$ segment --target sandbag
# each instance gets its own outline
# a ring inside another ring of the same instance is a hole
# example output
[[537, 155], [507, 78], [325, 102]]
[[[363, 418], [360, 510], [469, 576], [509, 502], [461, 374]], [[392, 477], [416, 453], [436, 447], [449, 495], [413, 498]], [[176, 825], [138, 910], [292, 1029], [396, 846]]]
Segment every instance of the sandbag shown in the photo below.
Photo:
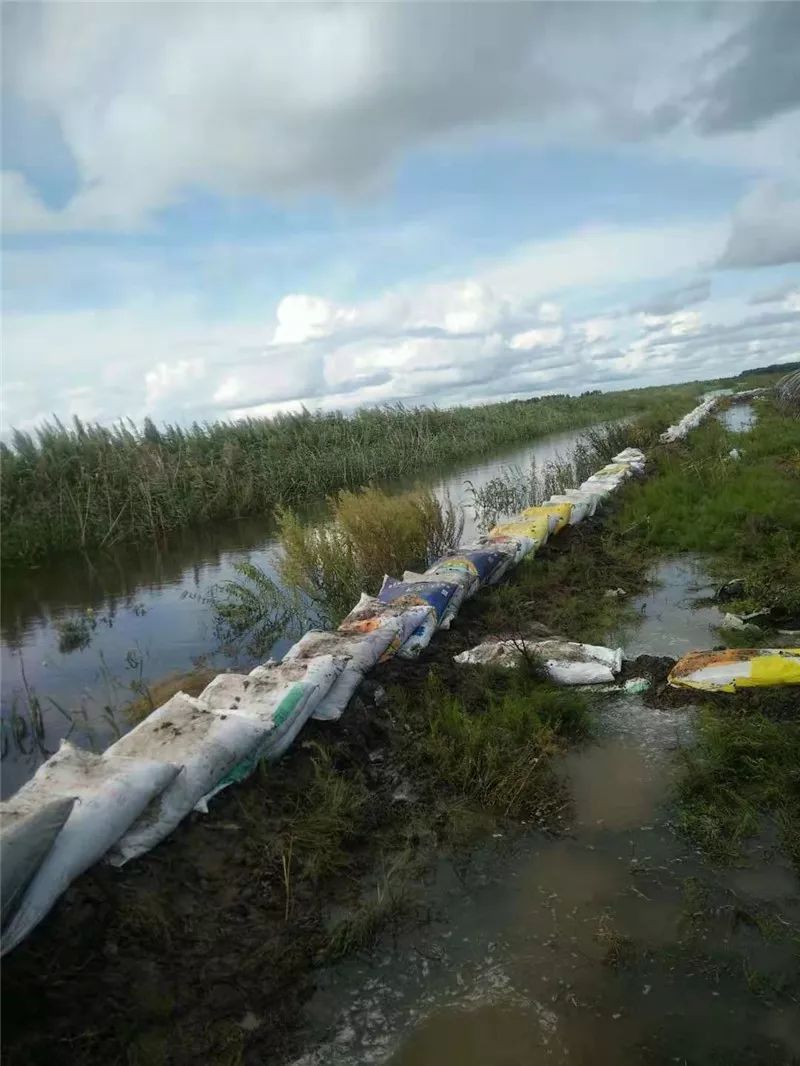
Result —
[[703, 690], [733, 693], [742, 688], [766, 686], [800, 685], [800, 648], [758, 649], [729, 649], [721, 651], [707, 651], [691, 652], [678, 661], [672, 669], [668, 677], [669, 685]]
[[237, 780], [247, 775], [261, 759], [277, 760], [287, 751], [306, 722], [342, 673], [346, 660], [326, 654], [299, 661], [270, 662], [255, 668], [245, 677], [233, 674], [219, 675], [200, 695], [212, 711], [224, 710], [226, 699], [232, 696], [235, 712], [266, 728], [269, 732], [264, 742], [242, 765], [235, 768], [234, 774]]
[[156, 846], [240, 763], [262, 747], [269, 733], [268, 727], [231, 711], [229, 700], [223, 713], [212, 713], [204, 702], [179, 692], [108, 749], [108, 754], [153, 760], [163, 765], [177, 764], [181, 769], [169, 786], [153, 800], [115, 845], [110, 856], [111, 865], [120, 866]]
[[676, 424], [671, 426], [660, 435], [660, 441], [664, 443], [671, 443], [684, 438], [691, 430], [698, 427], [704, 418], [709, 415], [718, 402], [718, 397], [709, 397], [687, 414]]
[[102, 757], [80, 749], [63, 740], [59, 749], [5, 806], [18, 813], [38, 811], [55, 799], [75, 799], [74, 804], [65, 822], [28, 886], [3, 938], [3, 953], [12, 950], [46, 914], [72, 881], [103, 856], [141, 814], [176, 778], [178, 767], [172, 763], [151, 758], [126, 757], [107, 751]]
[[342, 633], [366, 633], [396, 621], [397, 627], [387, 648], [379, 661], [386, 661], [398, 653], [414, 631], [428, 621], [436, 628], [436, 615], [434, 609], [428, 604], [410, 604], [401, 600], [390, 603], [385, 603], [375, 597], [362, 593], [358, 603], [340, 624], [338, 631]]
[[586, 505], [586, 517], [593, 517], [598, 506], [602, 500], [602, 494], [598, 492], [593, 492], [581, 489], [567, 489], [561, 495], [567, 500], [578, 503], [582, 503]]
[[619, 478], [602, 478], [592, 475], [583, 482], [580, 487], [580, 491], [588, 491], [599, 495], [603, 497], [611, 494], [619, 488], [623, 481]]
[[[422, 576], [425, 580], [442, 581], [457, 584], [463, 589], [463, 598], [468, 599], [480, 588], [480, 582], [477, 575], [468, 570], [447, 567], [434, 563]], [[405, 571], [403, 577], [403, 581], [415, 580], [418, 575], [414, 575], [412, 571]]]
[[406, 604], [410, 606], [427, 605], [431, 607], [433, 612], [418, 626], [397, 651], [398, 658], [415, 659], [427, 646], [444, 619], [448, 625], [452, 616], [449, 612], [451, 605], [455, 604], [456, 611], [464, 596], [463, 588], [458, 584], [445, 581], [436, 582], [428, 580], [407, 583], [385, 575], [378, 597], [384, 603]]
[[612, 463], [634, 463], [644, 465], [646, 461], [645, 453], [640, 449], [629, 447], [612, 457]]
[[614, 478], [626, 479], [632, 476], [632, 464], [625, 462], [611, 462], [595, 472], [593, 476], [600, 478], [605, 478], [609, 477]]
[[490, 530], [487, 539], [490, 544], [496, 538], [521, 536], [532, 540], [537, 548], [547, 542], [551, 529], [557, 524], [555, 518], [546, 514], [526, 515], [521, 516], [495, 526]]
[[0, 803], [0, 898], [2, 902], [2, 915], [0, 920], [4, 929], [18, 905], [27, 886], [50, 850], [55, 839], [71, 812], [75, 799], [71, 798], [55, 799], [36, 809], [28, 810], [15, 810], [13, 804]]
[[613, 649], [552, 638], [539, 641], [506, 640], [481, 644], [454, 657], [456, 663], [491, 665], [510, 668], [518, 666], [525, 655], [529, 655], [539, 660], [549, 678], [559, 684], [567, 685], [598, 684], [613, 682], [615, 675], [621, 670], [622, 654], [621, 648]]
[[540, 542], [525, 533], [510, 534], [506, 533], [494, 533], [480, 539], [479, 545], [508, 552], [511, 558], [511, 565], [515, 566], [525, 558], [535, 552]]
[[399, 632], [399, 622], [394, 618], [389, 618], [384, 625], [363, 633], [344, 633], [311, 630], [285, 654], [283, 662], [306, 661], [322, 655], [332, 655], [344, 662], [342, 671], [327, 692], [316, 704], [311, 717], [320, 720], [338, 720], [364, 676], [380, 659]]
[[576, 499], [573, 495], [564, 494], [562, 495], [553, 495], [546, 501], [546, 505], [554, 504], [569, 504], [571, 508], [568, 525], [576, 525], [585, 519], [593, 509], [591, 500], [587, 499]]
[[479, 585], [488, 585], [496, 583], [503, 575], [511, 564], [508, 552], [488, 546], [475, 545], [477, 546], [463, 546], [445, 554], [435, 564], [438, 569], [460, 569], [472, 574], [478, 579]]
[[543, 516], [547, 518], [551, 535], [559, 532], [567, 526], [570, 520], [572, 509], [572, 503], [548, 503], [524, 509], [521, 513], [522, 517], [529, 518]]

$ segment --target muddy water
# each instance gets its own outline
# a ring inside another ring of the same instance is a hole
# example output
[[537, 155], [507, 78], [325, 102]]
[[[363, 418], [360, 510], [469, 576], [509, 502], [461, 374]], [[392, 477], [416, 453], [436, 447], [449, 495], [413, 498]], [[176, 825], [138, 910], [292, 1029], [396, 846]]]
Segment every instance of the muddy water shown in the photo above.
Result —
[[[226, 666], [234, 660], [219, 651], [207, 596], [214, 584], [235, 577], [234, 564], [249, 559], [273, 574], [276, 544], [270, 520], [254, 518], [181, 532], [164, 545], [133, 546], [91, 557], [76, 556], [53, 565], [5, 574], [2, 586], [2, 796], [12, 794], [65, 735], [83, 746], [101, 750], [129, 725], [120, 709], [134, 696], [131, 687], [190, 670], [199, 663]], [[396, 486], [399, 491], [415, 483], [430, 485], [439, 495], [465, 507], [465, 538], [476, 532], [467, 483], [481, 486], [508, 466], [528, 467], [533, 459], [540, 464], [557, 455], [568, 455], [583, 430], [549, 436], [471, 464], [457, 465]], [[58, 624], [87, 612], [93, 611], [90, 646], [63, 654], [59, 649]], [[307, 515], [321, 514], [322, 502]]]
[[724, 613], [715, 606], [703, 603], [714, 595], [717, 585], [711, 582], [702, 569], [702, 558], [689, 552], [679, 557], [660, 561], [651, 572], [652, 587], [645, 593], [633, 599], [632, 605], [637, 617], [637, 625], [621, 637], [621, 641], [626, 657], [633, 658], [641, 654], [664, 655], [679, 658], [691, 650], [710, 648], [721, 643], [717, 628], [722, 625]]
[[[692, 741], [694, 709], [654, 710], [637, 696], [596, 702], [594, 740], [567, 755], [559, 766], [572, 799], [567, 832], [554, 837], [522, 829], [495, 839], [464, 862], [442, 859], [415, 896], [421, 914], [432, 918], [393, 940], [384, 937], [376, 956], [352, 960], [325, 971], [305, 1013], [306, 1053], [293, 1061], [296, 1066], [390, 1063], [397, 1066], [556, 1064], [721, 1063], [790, 1063], [800, 1051], [800, 1013], [794, 1000], [779, 991], [783, 981], [797, 979], [797, 962], [788, 939], [765, 940], [746, 915], [778, 912], [780, 921], [800, 921], [800, 886], [792, 870], [769, 851], [754, 856], [750, 867], [728, 872], [711, 870], [672, 830], [671, 789], [678, 750]], [[638, 640], [648, 652], [659, 653], [677, 614], [648, 602]], [[660, 571], [687, 621], [697, 573], [682, 563]]]

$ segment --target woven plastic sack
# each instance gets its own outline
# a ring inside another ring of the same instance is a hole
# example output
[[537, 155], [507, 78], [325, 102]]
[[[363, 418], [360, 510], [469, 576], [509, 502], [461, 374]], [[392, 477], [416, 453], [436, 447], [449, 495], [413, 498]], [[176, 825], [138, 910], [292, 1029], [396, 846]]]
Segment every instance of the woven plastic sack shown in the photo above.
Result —
[[436, 564], [437, 569], [458, 569], [463, 570], [475, 576], [478, 580], [480, 586], [493, 584], [497, 582], [507, 570], [511, 561], [507, 551], [491, 547], [490, 545], [463, 546], [441, 557]]
[[576, 525], [585, 519], [593, 509], [591, 500], [587, 499], [575, 499], [572, 495], [552, 495], [545, 505], [556, 504], [569, 504], [571, 508], [568, 525]]
[[384, 625], [363, 633], [345, 633], [312, 630], [305, 634], [284, 656], [284, 663], [310, 660], [322, 655], [333, 655], [343, 661], [343, 669], [326, 694], [316, 703], [312, 717], [319, 720], [338, 720], [364, 676], [381, 658], [399, 633], [399, 623], [396, 618], [389, 618]]
[[800, 648], [761, 649], [730, 649], [719, 651], [689, 653], [676, 663], [667, 679], [670, 685], [703, 690], [733, 693], [742, 688], [766, 686], [800, 685]]
[[572, 503], [551, 503], [524, 509], [521, 513], [523, 517], [530, 517], [545, 516], [548, 520], [550, 534], [558, 533], [569, 524], [572, 508]]
[[146, 758], [165, 765], [172, 764], [180, 766], [180, 772], [163, 792], [154, 799], [115, 845], [110, 856], [111, 865], [119, 866], [149, 851], [169, 835], [177, 826], [235, 767], [261, 748], [268, 735], [268, 728], [228, 709], [216, 715], [201, 701], [179, 692], [113, 745], [106, 753], [137, 758]]
[[521, 516], [495, 526], [490, 530], [487, 538], [490, 542], [495, 538], [522, 536], [533, 540], [537, 548], [546, 542], [552, 529], [557, 523], [552, 516], [544, 514]]
[[514, 640], [487, 642], [479, 645], [454, 657], [456, 663], [517, 667], [525, 654], [540, 660], [549, 678], [560, 685], [600, 684], [612, 682], [621, 668], [622, 650], [555, 639], [539, 641], [520, 641]]
[[396, 623], [391, 641], [379, 661], [385, 661], [397, 654], [415, 630], [429, 620], [435, 630], [436, 616], [434, 609], [427, 604], [412, 605], [402, 601], [385, 603], [375, 597], [362, 593], [358, 603], [345, 618], [338, 628], [340, 633], [367, 633], [386, 625]]
[[457, 610], [463, 599], [463, 590], [458, 584], [445, 581], [436, 582], [428, 580], [408, 583], [385, 575], [378, 597], [382, 602], [404, 604], [414, 606], [426, 604], [432, 608], [434, 613], [415, 629], [397, 652], [399, 657], [408, 659], [415, 658], [426, 648], [437, 629], [441, 627], [443, 620], [448, 625], [453, 616], [450, 612], [451, 606]]
[[148, 758], [126, 758], [107, 752], [102, 757], [77, 748], [63, 740], [59, 749], [5, 806], [5, 811], [34, 812], [57, 799], [75, 799], [74, 804], [64, 824], [30, 882], [3, 938], [3, 953], [12, 950], [41, 920], [74, 879], [99, 860], [157, 796], [172, 784], [178, 773], [177, 765]]
[[302, 728], [340, 676], [345, 664], [345, 659], [326, 654], [305, 660], [266, 664], [255, 668], [249, 675], [221, 674], [200, 695], [212, 711], [223, 712], [228, 704], [236, 713], [267, 729], [267, 735], [263, 743], [234, 771], [235, 780], [247, 775], [261, 759], [275, 760], [285, 754]]
[[2, 901], [2, 927], [5, 927], [19, 904], [25, 890], [51, 848], [57, 836], [72, 810], [75, 800], [71, 798], [55, 799], [41, 806], [30, 809], [15, 809], [13, 801], [9, 804], [0, 804], [0, 815], [2, 819], [0, 826], [0, 897]]
[[515, 566], [525, 558], [535, 552], [540, 542], [528, 535], [523, 533], [510, 534], [504, 533], [494, 533], [482, 538], [480, 543], [484, 546], [509, 552], [511, 559], [511, 565]]

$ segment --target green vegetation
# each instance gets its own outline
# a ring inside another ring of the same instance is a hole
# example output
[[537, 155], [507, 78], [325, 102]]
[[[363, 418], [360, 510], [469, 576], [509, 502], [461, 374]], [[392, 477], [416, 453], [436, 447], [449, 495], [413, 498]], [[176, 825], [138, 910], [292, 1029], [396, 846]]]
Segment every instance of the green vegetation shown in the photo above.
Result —
[[404, 758], [417, 777], [431, 781], [434, 792], [446, 791], [501, 816], [536, 817], [549, 810], [555, 796], [548, 759], [562, 748], [566, 738], [582, 735], [586, 729], [586, 705], [580, 694], [551, 688], [524, 669], [494, 672], [477, 667], [461, 692], [453, 694], [433, 670], [422, 687], [411, 695], [398, 687], [393, 696], [408, 727]]
[[507, 467], [502, 473], [479, 488], [471, 487], [473, 502], [481, 526], [487, 530], [501, 516], [513, 515], [526, 507], [538, 504], [550, 496], [578, 486], [593, 472], [606, 463], [617, 453], [628, 447], [652, 448], [665, 426], [685, 413], [686, 404], [694, 402], [684, 395], [659, 397], [649, 411], [630, 420], [592, 428], [583, 433], [568, 456], [556, 456], [540, 466], [533, 461], [527, 471], [517, 467]]
[[377, 591], [385, 574], [401, 575], [405, 569], [425, 568], [429, 562], [460, 542], [464, 517], [448, 502], [443, 505], [428, 489], [392, 495], [377, 488], [341, 492], [329, 502], [330, 519], [322, 525], [310, 526], [286, 508], [278, 514], [282, 554], [277, 565], [283, 585], [278, 585], [262, 568], [250, 563], [237, 564], [238, 579], [216, 585], [210, 597], [218, 633], [226, 644], [243, 646], [254, 657], [267, 652], [278, 636], [312, 618], [322, 624], [335, 625], [353, 608], [363, 590]]
[[141, 430], [129, 422], [110, 428], [75, 421], [73, 429], [56, 422], [42, 426], [35, 435], [14, 431], [11, 447], [0, 446], [4, 477], [2, 504], [2, 556], [4, 565], [32, 562], [54, 552], [105, 546], [128, 540], [156, 538], [181, 527], [214, 519], [272, 512], [276, 506], [316, 501], [342, 488], [357, 488], [378, 479], [415, 475], [421, 470], [555, 432], [646, 411], [664, 396], [680, 397], [685, 409], [697, 391], [697, 386], [679, 386], [570, 397], [563, 395], [445, 410], [396, 406], [358, 411], [349, 418], [341, 413], [288, 415], [273, 419], [159, 428], [147, 420]]
[[[747, 595], [741, 606], [773, 607], [790, 616], [800, 612], [800, 421], [780, 414], [770, 399], [757, 404], [758, 420], [747, 434], [734, 434], [711, 418], [682, 445], [661, 449], [656, 458], [654, 475], [625, 495], [611, 529], [634, 550], [694, 551], [708, 554], [710, 571], [723, 578], [744, 577]], [[728, 455], [734, 446], [742, 455], [738, 461]]]
[[685, 768], [679, 786], [681, 828], [716, 860], [730, 862], [738, 858], [745, 841], [759, 832], [764, 818], [775, 819], [788, 854], [800, 868], [800, 721], [777, 720], [739, 702], [705, 710], [700, 717], [697, 744], [683, 754]]
[[308, 527], [294, 514], [286, 510], [279, 513], [280, 534], [283, 556], [279, 565], [282, 577], [288, 588], [299, 589], [329, 622], [339, 621], [354, 606], [361, 592], [367, 589], [377, 591], [385, 574], [400, 576], [405, 569], [424, 569], [431, 560], [459, 544], [463, 528], [463, 517], [449, 502], [443, 505], [429, 489], [393, 495], [374, 487], [353, 492], [345, 491], [330, 501], [331, 520], [322, 526]]

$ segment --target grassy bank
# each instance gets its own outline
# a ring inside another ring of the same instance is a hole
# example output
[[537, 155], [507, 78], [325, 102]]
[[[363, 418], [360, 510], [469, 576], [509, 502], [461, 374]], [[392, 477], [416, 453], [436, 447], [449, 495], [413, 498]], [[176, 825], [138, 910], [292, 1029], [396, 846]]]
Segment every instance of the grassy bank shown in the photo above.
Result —
[[293, 505], [322, 498], [339, 489], [366, 485], [373, 480], [407, 475], [543, 435], [642, 412], [664, 397], [678, 398], [686, 408], [699, 388], [690, 385], [571, 397], [563, 395], [453, 409], [389, 407], [359, 411], [349, 418], [337, 412], [177, 427], [119, 425], [113, 428], [77, 423], [70, 429], [56, 422], [42, 427], [35, 435], [15, 432], [10, 448], [2, 444], [3, 479], [2, 510], [2, 564], [29, 563], [60, 551], [107, 546], [124, 541], [161, 537], [169, 531], [215, 519], [270, 512], [279, 504]]
[[[625, 495], [609, 527], [609, 535], [629, 557], [646, 558], [659, 554], [689, 551], [703, 554], [707, 570], [721, 582], [741, 578], [740, 598], [726, 605], [733, 611], [762, 611], [761, 631], [730, 633], [737, 644], [771, 645], [777, 626], [800, 628], [800, 420], [767, 399], [757, 403], [757, 424], [746, 434], [733, 434], [712, 418], [691, 435], [684, 444], [657, 450], [652, 477]], [[684, 754], [678, 788], [680, 826], [714, 861], [735, 862], [753, 839], [774, 836], [800, 870], [800, 712], [797, 689], [774, 689], [703, 699], [696, 746]], [[735, 446], [739, 459], [729, 454]]]

